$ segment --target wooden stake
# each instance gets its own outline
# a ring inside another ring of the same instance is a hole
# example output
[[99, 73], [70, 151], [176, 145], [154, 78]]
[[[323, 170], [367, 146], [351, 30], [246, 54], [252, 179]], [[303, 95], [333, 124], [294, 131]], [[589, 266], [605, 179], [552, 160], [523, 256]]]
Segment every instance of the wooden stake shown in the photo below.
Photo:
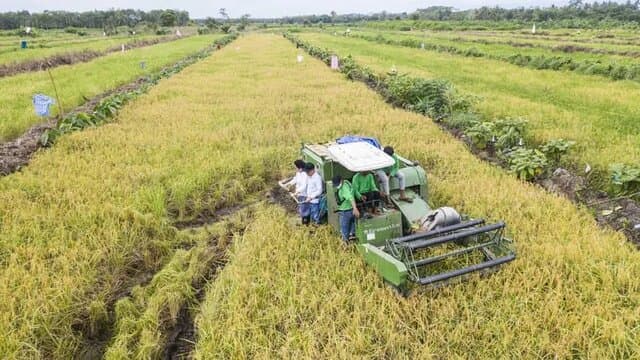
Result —
[[47, 68], [47, 71], [53, 86], [59, 111], [59, 115], [62, 120], [63, 114], [63, 109], [54, 79], [51, 73], [50, 68]]

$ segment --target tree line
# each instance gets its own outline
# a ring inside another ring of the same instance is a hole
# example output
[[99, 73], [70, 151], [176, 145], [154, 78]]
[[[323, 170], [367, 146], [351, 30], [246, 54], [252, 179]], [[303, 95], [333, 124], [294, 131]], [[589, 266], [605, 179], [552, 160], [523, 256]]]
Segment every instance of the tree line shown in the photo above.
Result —
[[275, 19], [254, 19], [254, 21], [286, 24], [312, 24], [351, 23], [365, 21], [403, 20], [452, 21], [499, 21], [525, 23], [538, 22], [553, 22], [562, 23], [566, 26], [585, 24], [596, 25], [602, 23], [632, 23], [640, 26], [640, 0], [629, 1], [622, 3], [608, 1], [587, 3], [580, 0], [570, 0], [569, 4], [565, 6], [536, 7], [507, 9], [499, 7], [484, 7], [467, 10], [457, 10], [453, 7], [443, 6], [433, 6], [422, 9], [418, 9], [414, 12], [390, 13], [385, 11], [371, 14], [351, 14], [339, 15], [334, 12], [330, 14], [287, 17]]
[[436, 6], [418, 10], [414, 13], [410, 14], [409, 18], [415, 20], [453, 21], [458, 20], [516, 21], [523, 22], [538, 22], [572, 20], [576, 19], [601, 22], [606, 21], [631, 22], [640, 22], [640, 0], [630, 1], [625, 3], [607, 2], [598, 2], [588, 3], [581, 0], [571, 0], [567, 6], [558, 6], [526, 8], [522, 7], [513, 9], [508, 9], [497, 7], [482, 7], [477, 9], [458, 11], [451, 7]]
[[0, 29], [7, 30], [28, 27], [47, 29], [58, 29], [70, 27], [95, 28], [102, 28], [106, 31], [121, 26], [134, 27], [141, 23], [159, 26], [186, 26], [190, 20], [188, 11], [177, 10], [154, 10], [146, 11], [130, 9], [112, 9], [110, 10], [98, 10], [83, 12], [53, 11], [46, 11], [38, 13], [31, 13], [27, 11], [9, 12], [0, 13]]

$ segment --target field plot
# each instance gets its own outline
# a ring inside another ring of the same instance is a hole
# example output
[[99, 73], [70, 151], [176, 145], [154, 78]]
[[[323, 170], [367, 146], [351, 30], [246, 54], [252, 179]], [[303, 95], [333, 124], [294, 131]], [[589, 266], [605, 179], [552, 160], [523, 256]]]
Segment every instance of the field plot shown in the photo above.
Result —
[[533, 137], [540, 142], [555, 138], [569, 139], [577, 142], [571, 161], [582, 169], [586, 163], [601, 171], [606, 171], [611, 163], [619, 162], [632, 164], [640, 162], [640, 124], [636, 120], [640, 114], [636, 99], [640, 97], [640, 84], [628, 81], [615, 82], [595, 77], [560, 72], [531, 70], [492, 60], [477, 58], [469, 58], [434, 52], [378, 44], [362, 40], [329, 35], [302, 33], [300, 37], [322, 47], [326, 47], [343, 56], [350, 54], [360, 63], [380, 72], [386, 72], [395, 67], [401, 73], [406, 72], [426, 78], [441, 78], [450, 80], [455, 86], [464, 92], [480, 96], [479, 111], [488, 119], [510, 116], [514, 117], [521, 116], [529, 120]]
[[[165, 81], [127, 106], [114, 123], [62, 137], [52, 149], [39, 153], [25, 170], [0, 179], [0, 329], [0, 353], [10, 358], [55, 358], [100, 357], [108, 346], [110, 359], [158, 356], [165, 339], [155, 329], [159, 320], [172, 316], [184, 299], [171, 298], [171, 293], [189, 297], [192, 277], [174, 276], [173, 269], [200, 258], [184, 253], [195, 241], [188, 231], [177, 231], [176, 222], [185, 223], [259, 196], [289, 169], [302, 141], [323, 141], [348, 133], [362, 133], [380, 137], [408, 157], [419, 161], [428, 170], [433, 203], [449, 204], [475, 216], [506, 219], [521, 257], [495, 275], [434, 291], [419, 290], [406, 300], [394, 295], [354, 252], [340, 248], [338, 237], [326, 227], [312, 231], [294, 226], [280, 207], [263, 203], [251, 219], [239, 217], [246, 229], [235, 240], [229, 263], [209, 286], [197, 323], [198, 337], [195, 354], [198, 358], [341, 357], [437, 358], [556, 357], [629, 358], [640, 352], [640, 254], [618, 234], [598, 228], [588, 213], [475, 158], [463, 145], [422, 116], [392, 108], [362, 84], [350, 82], [312, 58], [296, 64], [297, 49], [279, 35], [250, 35]], [[187, 266], [183, 273], [196, 276], [203, 270]], [[137, 303], [115, 301], [128, 296], [141, 300]], [[144, 280], [162, 268], [152, 282]], [[199, 232], [199, 245], [208, 234]]]
[[[114, 301], [155, 271], [179, 248], [184, 249], [191, 241], [172, 226], [173, 221], [193, 219], [202, 211], [237, 204], [271, 180], [268, 174], [277, 171], [283, 150], [266, 142], [246, 146], [250, 140], [242, 136], [241, 121], [228, 123], [228, 114], [211, 105], [219, 101], [242, 105], [229, 95], [214, 100], [201, 91], [200, 78], [212, 72], [223, 72], [227, 78], [234, 79], [234, 74], [209, 61], [209, 65], [199, 64], [164, 82], [122, 112], [117, 123], [60, 138], [53, 149], [40, 153], [24, 171], [0, 179], [0, 279], [0, 327], [4, 329], [0, 344], [0, 353], [9, 358], [72, 358], [108, 337], [111, 330], [111, 309]], [[233, 82], [229, 80], [215, 87], [232, 94]], [[225, 56], [226, 49], [211, 57]]]
[[560, 42], [556, 40], [531, 42], [527, 41], [513, 41], [513, 39], [503, 38], [495, 39], [484, 37], [477, 37], [444, 33], [430, 33], [420, 34], [401, 32], [387, 32], [351, 31], [351, 35], [367, 37], [374, 39], [378, 36], [382, 39], [387, 39], [397, 41], [413, 41], [417, 44], [424, 42], [426, 47], [433, 46], [455, 49], [470, 56], [480, 57], [481, 53], [486, 57], [508, 61], [511, 56], [518, 55], [524, 57], [571, 57], [572, 61], [581, 62], [600, 62], [606, 64], [617, 64], [630, 65], [639, 64], [637, 57], [640, 56], [640, 46], [618, 46], [606, 44], [586, 45], [574, 42]]
[[[293, 160], [299, 140], [325, 140], [347, 133], [368, 133], [396, 146], [399, 152], [419, 161], [428, 170], [434, 204], [449, 204], [477, 216], [484, 214], [505, 219], [517, 244], [519, 258], [495, 275], [434, 291], [418, 291], [406, 300], [393, 295], [354, 252], [342, 250], [336, 236], [325, 228], [312, 232], [292, 226], [282, 210], [268, 206], [252, 222], [241, 240], [235, 243], [229, 264], [210, 286], [197, 323], [199, 337], [196, 349], [196, 358], [313, 358], [336, 357], [410, 358], [591, 357], [596, 358], [629, 357], [638, 352], [638, 335], [640, 255], [617, 234], [600, 230], [586, 211], [578, 210], [567, 201], [530, 186], [475, 158], [458, 142], [422, 116], [391, 108], [362, 84], [346, 82], [341, 74], [332, 73], [319, 61], [307, 60], [295, 66], [296, 49], [284, 41], [266, 36], [252, 36], [237, 42], [242, 50], [211, 61], [209, 66], [225, 67], [236, 76], [232, 79], [220, 72], [204, 74], [202, 80], [220, 85], [204, 90], [211, 99], [235, 95], [243, 99], [241, 108], [233, 103], [215, 102], [222, 113], [240, 113], [224, 120], [242, 129], [248, 144], [265, 142], [280, 146], [287, 161]], [[233, 94], [225, 92], [233, 84]]]
[[134, 37], [96, 38], [71, 41], [65, 41], [53, 43], [46, 47], [38, 48], [18, 49], [19, 44], [11, 47], [0, 47], [0, 64], [5, 64], [37, 59], [62, 53], [75, 52], [86, 50], [103, 51], [123, 44], [127, 46], [133, 43], [154, 39], [166, 38], [166, 36], [147, 35]]
[[[85, 102], [89, 98], [128, 82], [135, 80], [139, 76], [158, 70], [186, 56], [206, 47], [223, 35], [207, 35], [187, 38], [173, 42], [135, 49], [124, 53], [116, 53], [98, 58], [91, 62], [59, 67], [51, 69], [65, 112]], [[54, 98], [55, 93], [48, 73], [43, 71], [34, 73], [24, 74], [0, 79], [0, 87], [5, 90], [0, 95], [0, 141], [6, 141], [21, 135], [28, 127], [41, 121], [34, 113], [31, 96], [37, 93], [44, 93]], [[57, 106], [52, 106], [52, 115], [57, 115]], [[140, 63], [145, 61], [145, 67], [141, 68]]]

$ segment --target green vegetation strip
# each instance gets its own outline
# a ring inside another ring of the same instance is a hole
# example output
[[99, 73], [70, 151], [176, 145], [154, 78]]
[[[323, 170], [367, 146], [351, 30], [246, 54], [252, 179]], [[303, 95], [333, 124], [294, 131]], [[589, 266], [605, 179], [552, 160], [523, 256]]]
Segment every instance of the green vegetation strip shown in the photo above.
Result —
[[[181, 40], [132, 50], [124, 53], [116, 53], [99, 58], [87, 63], [58, 67], [51, 70], [64, 111], [70, 110], [92, 97], [143, 76], [156, 72], [165, 66], [175, 62], [207, 46], [222, 35], [196, 36]], [[37, 93], [43, 93], [55, 98], [55, 92], [47, 71], [19, 75], [0, 79], [0, 87], [4, 90], [0, 95], [0, 141], [6, 141], [17, 137], [26, 131], [29, 127], [42, 121], [33, 111], [32, 96]], [[57, 106], [52, 106], [52, 116], [57, 116]], [[144, 69], [140, 63], [145, 62]]]

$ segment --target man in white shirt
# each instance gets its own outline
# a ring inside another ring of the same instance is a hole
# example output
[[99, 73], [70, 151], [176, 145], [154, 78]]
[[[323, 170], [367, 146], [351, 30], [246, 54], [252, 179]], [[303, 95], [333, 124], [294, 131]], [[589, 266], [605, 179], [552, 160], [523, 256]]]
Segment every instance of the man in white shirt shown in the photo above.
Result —
[[298, 212], [302, 219], [302, 223], [307, 223], [310, 216], [309, 209], [309, 204], [306, 203], [306, 193], [307, 181], [308, 177], [305, 171], [305, 162], [300, 159], [293, 161], [296, 168], [296, 173], [294, 177], [288, 182], [284, 184], [287, 188], [294, 186], [294, 190], [292, 192], [294, 196], [298, 202]]
[[305, 171], [307, 175], [306, 198], [305, 202], [309, 204], [310, 212], [310, 218], [316, 225], [320, 224], [320, 199], [323, 193], [323, 182], [321, 176], [317, 172], [313, 163], [307, 163], [305, 166]]

